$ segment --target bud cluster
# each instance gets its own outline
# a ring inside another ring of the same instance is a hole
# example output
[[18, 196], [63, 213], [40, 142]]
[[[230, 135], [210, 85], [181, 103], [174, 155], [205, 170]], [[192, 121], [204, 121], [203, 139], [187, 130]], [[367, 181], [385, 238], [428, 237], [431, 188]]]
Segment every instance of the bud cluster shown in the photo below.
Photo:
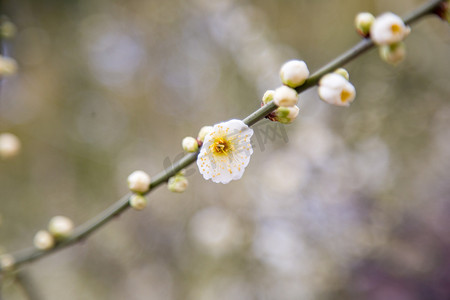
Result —
[[40, 230], [35, 234], [33, 242], [35, 247], [40, 250], [46, 251], [54, 247], [56, 243], [68, 238], [73, 234], [74, 226], [73, 222], [68, 218], [64, 216], [56, 216], [51, 218], [48, 225], [47, 230]]
[[391, 64], [395, 65], [402, 61], [406, 55], [405, 46], [403, 41], [410, 32], [410, 27], [406, 25], [400, 17], [390, 12], [382, 14], [376, 18], [371, 14], [367, 12], [363, 12], [358, 14], [355, 19], [355, 26], [358, 33], [364, 37], [370, 37], [375, 44], [379, 46], [379, 54], [382, 59]]
[[309, 76], [309, 71], [305, 62], [298, 60], [291, 60], [283, 64], [279, 72], [281, 80], [284, 85], [274, 90], [269, 90], [264, 93], [262, 100], [262, 107], [272, 101], [279, 107], [267, 116], [265, 117], [272, 121], [276, 121], [285, 124], [293, 122], [296, 118], [299, 112], [299, 109], [297, 105], [298, 99], [298, 94], [295, 89], [300, 86], [303, 85]]
[[146, 207], [147, 203], [146, 198], [142, 195], [149, 191], [151, 182], [151, 177], [145, 172], [141, 170], [138, 170], [133, 172], [128, 176], [127, 180], [129, 189], [134, 193], [129, 199], [129, 205], [133, 208], [137, 210], [142, 210]]

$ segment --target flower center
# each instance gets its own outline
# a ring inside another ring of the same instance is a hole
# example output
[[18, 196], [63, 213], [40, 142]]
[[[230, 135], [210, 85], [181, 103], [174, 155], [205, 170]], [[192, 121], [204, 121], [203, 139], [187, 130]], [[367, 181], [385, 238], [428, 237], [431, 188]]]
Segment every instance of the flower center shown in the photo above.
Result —
[[342, 90], [341, 95], [341, 100], [343, 103], [347, 102], [347, 101], [351, 96], [352, 94], [346, 90]]
[[227, 139], [220, 137], [222, 138], [216, 138], [210, 147], [211, 151], [215, 153], [216, 154], [223, 155], [227, 155], [228, 153], [231, 149], [232, 148], [230, 143]]
[[401, 32], [401, 26], [398, 24], [392, 24], [391, 27], [391, 31], [395, 34], [397, 34]]

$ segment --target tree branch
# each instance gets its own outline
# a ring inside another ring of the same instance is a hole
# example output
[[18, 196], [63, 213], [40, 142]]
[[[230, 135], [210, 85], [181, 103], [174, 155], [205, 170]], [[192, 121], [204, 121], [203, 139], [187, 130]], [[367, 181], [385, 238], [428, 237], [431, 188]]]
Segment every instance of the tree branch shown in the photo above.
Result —
[[[65, 240], [58, 243], [52, 249], [45, 251], [39, 250], [35, 248], [29, 248], [18, 251], [11, 254], [14, 258], [16, 267], [25, 263], [28, 263], [62, 249], [88, 237], [92, 233], [128, 208], [129, 208], [129, 198], [131, 194], [129, 193], [95, 217], [76, 228], [74, 234]], [[369, 38], [365, 38], [350, 49], [312, 74], [302, 86], [295, 89], [300, 93], [316, 85], [322, 76], [342, 66], [356, 58], [368, 50], [374, 47], [374, 43]], [[188, 154], [174, 164], [153, 177], [148, 193], [165, 182], [171, 177], [197, 160], [198, 152]], [[446, 0], [431, 0], [409, 14], [404, 18], [405, 24], [410, 24], [429, 14], [434, 12]], [[249, 126], [253, 125], [277, 108], [273, 101], [260, 108], [245, 118], [243, 122]]]

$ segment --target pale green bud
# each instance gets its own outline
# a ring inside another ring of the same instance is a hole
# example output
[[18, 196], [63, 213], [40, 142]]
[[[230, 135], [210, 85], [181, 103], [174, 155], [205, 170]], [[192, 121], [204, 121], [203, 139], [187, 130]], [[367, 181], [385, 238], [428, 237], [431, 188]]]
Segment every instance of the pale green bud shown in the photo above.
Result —
[[403, 42], [398, 42], [400, 43], [396, 43], [389, 45], [384, 45], [379, 47], [379, 54], [382, 59], [388, 63], [394, 65], [396, 65], [402, 61], [403, 61], [406, 55], [406, 50], [405, 46]]
[[127, 180], [128, 182], [128, 186], [130, 190], [136, 193], [144, 193], [148, 191], [150, 186], [151, 180], [150, 176], [146, 173], [144, 171], [138, 170], [139, 171], [135, 171], [129, 175]]
[[207, 134], [208, 134], [213, 131], [213, 126], [203, 126], [200, 130], [198, 135], [197, 140], [203, 142]]
[[48, 250], [54, 247], [55, 242], [54, 238], [48, 231], [44, 230], [40, 230], [35, 234], [33, 242], [35, 247], [40, 250]]
[[305, 62], [298, 60], [290, 60], [283, 65], [280, 70], [280, 77], [283, 83], [284, 84], [292, 88], [295, 88], [302, 85], [305, 82], [309, 75], [309, 71]]
[[16, 26], [10, 21], [6, 19], [5, 19], [1, 21], [0, 28], [0, 37], [7, 39], [14, 37], [17, 31]]
[[347, 70], [343, 68], [339, 68], [337, 69], [333, 72], [342, 76], [347, 80], [349, 80], [349, 74]]
[[7, 57], [0, 55], [0, 76], [9, 76], [13, 75], [17, 72], [18, 66], [16, 60], [10, 57]]
[[262, 98], [263, 105], [264, 104], [266, 104], [273, 100], [275, 92], [274, 90], [267, 90], [264, 94]]
[[74, 225], [72, 221], [68, 218], [64, 216], [54, 216], [49, 222], [48, 229], [49, 231], [57, 240], [66, 238], [70, 236], [72, 234], [74, 229]]
[[12, 271], [14, 268], [15, 264], [15, 260], [13, 256], [9, 254], [2, 254], [4, 255], [0, 255], [0, 266], [2, 271]]
[[130, 197], [129, 202], [130, 206], [135, 209], [138, 210], [142, 210], [147, 206], [147, 202], [146, 198], [142, 195], [138, 194], [134, 194]]
[[188, 182], [187, 178], [182, 175], [177, 175], [172, 177], [171, 177], [168, 182], [168, 189], [172, 192], [181, 193], [185, 191], [188, 186]]
[[298, 95], [296, 91], [296, 90], [286, 86], [281, 86], [275, 90], [273, 102], [278, 106], [290, 107], [296, 105], [298, 101]]
[[361, 36], [366, 37], [369, 35], [371, 26], [376, 18], [370, 13], [368, 12], [361, 12], [360, 14], [359, 12], [355, 18], [355, 26], [357, 30], [357, 31]]
[[294, 105], [296, 106], [288, 107], [280, 107], [275, 110], [275, 120], [281, 123], [286, 124], [292, 123], [296, 118], [298, 116], [299, 110], [298, 106]]
[[191, 137], [185, 137], [182, 141], [182, 146], [184, 150], [184, 151], [189, 152], [196, 152], [198, 149], [198, 142], [195, 138]]

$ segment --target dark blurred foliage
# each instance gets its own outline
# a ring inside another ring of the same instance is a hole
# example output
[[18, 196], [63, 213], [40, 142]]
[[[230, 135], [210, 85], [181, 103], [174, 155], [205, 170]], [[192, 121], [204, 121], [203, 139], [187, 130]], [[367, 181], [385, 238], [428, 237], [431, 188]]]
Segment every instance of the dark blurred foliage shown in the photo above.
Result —
[[[449, 26], [436, 18], [428, 17], [413, 26], [412, 34], [406, 39], [407, 59], [395, 68], [380, 61], [375, 49], [346, 65], [358, 96], [349, 108], [332, 107], [320, 101], [314, 88], [300, 96], [300, 115], [294, 124], [280, 128], [266, 120], [255, 128], [265, 139], [255, 142], [255, 152], [242, 180], [224, 186], [205, 181], [192, 165], [189, 188], [183, 195], [169, 193], [164, 186], [149, 195], [149, 207], [143, 212], [129, 211], [100, 230], [83, 243], [26, 266], [25, 270], [43, 299], [371, 299], [450, 299], [450, 101]], [[20, 66], [18, 74], [1, 81], [0, 108], [0, 132], [13, 132], [22, 140], [22, 151], [16, 158], [0, 161], [0, 243], [6, 252], [30, 246], [34, 235], [54, 215], [67, 215], [79, 224], [96, 215], [126, 192], [126, 176], [137, 168], [155, 174], [182, 154], [181, 138], [196, 135], [200, 127], [233, 118], [243, 118], [259, 107], [264, 90], [279, 87], [278, 69], [284, 61], [295, 58], [305, 60], [312, 72], [360, 40], [353, 27], [354, 16], [360, 11], [406, 13], [424, 2], [418, 0], [384, 1], [197, 0], [181, 1], [132, 0], [32, 1], [3, 1], [3, 12], [17, 25], [17, 35], [4, 43], [3, 53], [15, 58]], [[2, 282], [4, 299], [26, 299], [22, 291], [11, 279]], [[282, 139], [284, 129], [289, 141]]]

